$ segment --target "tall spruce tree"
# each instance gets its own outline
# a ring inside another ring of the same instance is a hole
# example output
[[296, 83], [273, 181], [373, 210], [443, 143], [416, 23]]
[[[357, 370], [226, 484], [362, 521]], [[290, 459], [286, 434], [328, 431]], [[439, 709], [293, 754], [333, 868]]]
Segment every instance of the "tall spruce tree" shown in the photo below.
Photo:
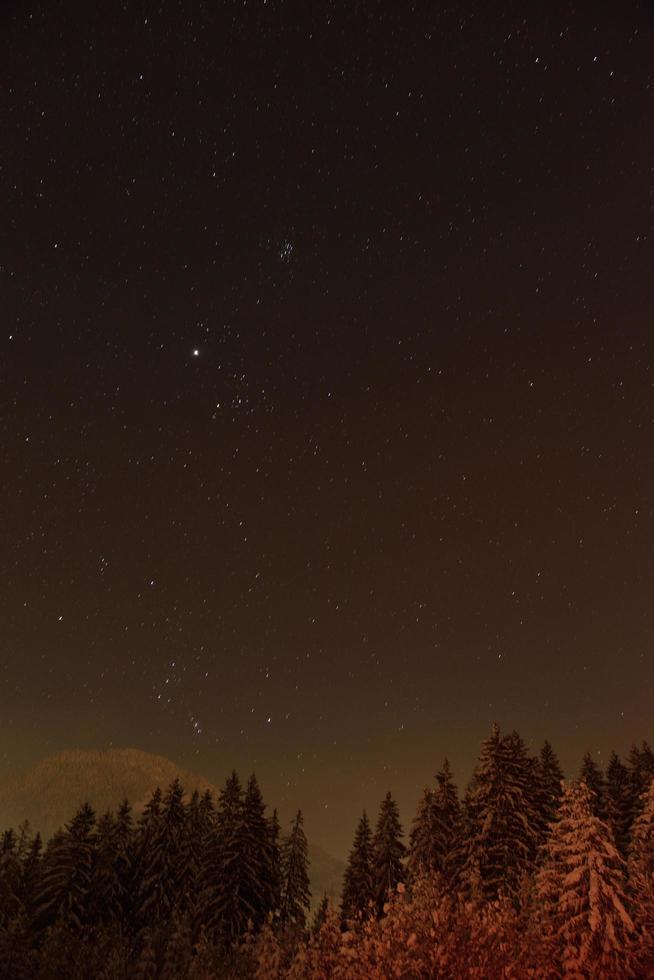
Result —
[[407, 866], [410, 878], [414, 879], [425, 873], [433, 873], [437, 867], [436, 843], [437, 831], [437, 816], [436, 793], [432, 787], [425, 787], [419, 800], [409, 839]]
[[63, 831], [58, 832], [49, 843], [44, 856], [38, 891], [35, 897], [35, 923], [38, 929], [52, 925], [58, 920], [65, 929], [80, 930], [86, 923], [92, 873], [96, 847], [96, 826], [95, 813], [89, 804], [84, 804]]
[[594, 814], [602, 821], [606, 821], [608, 817], [608, 810], [606, 798], [606, 786], [603, 771], [595, 762], [591, 754], [588, 752], [584, 755], [579, 774], [579, 780], [586, 785], [591, 794], [591, 806]]
[[204, 866], [202, 874], [196, 916], [198, 926], [204, 926], [209, 936], [219, 943], [229, 945], [244, 933], [253, 912], [247, 897], [242, 891], [242, 868], [244, 837], [244, 795], [238, 775], [233, 771], [220, 794], [213, 828], [207, 841]]
[[23, 910], [21, 891], [22, 865], [19, 853], [18, 838], [12, 828], [3, 833], [0, 845], [0, 928], [8, 928], [10, 924]]
[[187, 808], [187, 858], [189, 870], [188, 881], [188, 908], [192, 919], [196, 918], [207, 843], [210, 839], [215, 819], [215, 811], [211, 790], [207, 790], [201, 797], [196, 789], [192, 795]]
[[281, 904], [282, 872], [282, 863], [280, 837], [280, 825], [276, 808], [274, 809], [271, 816], [268, 820], [269, 858], [269, 878], [271, 885], [271, 909], [274, 917], [279, 917]]
[[121, 884], [119, 877], [117, 835], [117, 824], [112, 812], [107, 812], [98, 820], [96, 852], [91, 875], [89, 902], [89, 918], [91, 923], [102, 925], [118, 925], [122, 923], [123, 911]]
[[366, 811], [364, 810], [357, 826], [352, 848], [350, 852], [344, 876], [341, 906], [342, 917], [346, 921], [367, 917], [371, 912], [375, 899], [373, 860], [372, 832]]
[[549, 825], [555, 820], [562, 794], [563, 773], [558, 759], [550, 743], [546, 740], [543, 744], [539, 755], [536, 773], [538, 809], [542, 817], [543, 835], [547, 836]]
[[273, 910], [275, 885], [271, 873], [271, 845], [270, 830], [265, 813], [265, 804], [256, 778], [253, 773], [248, 782], [244, 797], [240, 847], [241, 854], [239, 890], [244, 904], [247, 908], [252, 925], [256, 930], [262, 926], [269, 912]]
[[649, 785], [654, 778], [654, 752], [647, 742], [643, 741], [640, 747], [634, 744], [630, 751], [628, 759], [631, 793], [631, 815], [632, 823], [641, 811], [643, 799]]
[[311, 896], [308, 869], [309, 864], [307, 839], [304, 831], [302, 811], [298, 811], [292, 825], [290, 835], [284, 840], [282, 852], [282, 889], [280, 918], [283, 925], [288, 928], [304, 930], [306, 922], [306, 915], [310, 905]]
[[606, 773], [606, 801], [607, 815], [614, 837], [617, 846], [622, 855], [626, 857], [629, 841], [633, 811], [632, 800], [632, 787], [628, 768], [621, 761], [615, 752], [612, 751]]
[[456, 869], [456, 848], [461, 822], [461, 809], [457, 789], [449, 762], [445, 758], [442, 768], [436, 774], [437, 785], [435, 794], [436, 812], [436, 834], [434, 856], [434, 870], [448, 878], [452, 877]]
[[402, 841], [403, 833], [398, 806], [389, 791], [381, 804], [373, 840], [373, 868], [375, 901], [378, 915], [381, 915], [390, 896], [405, 877], [404, 860], [406, 849]]
[[479, 889], [485, 899], [496, 900], [501, 892], [516, 900], [519, 895], [524, 877], [533, 871], [539, 837], [540, 818], [536, 809], [533, 779], [534, 767], [519, 736], [515, 732], [502, 739], [498, 725], [494, 724], [488, 737], [482, 744], [479, 760], [466, 799], [466, 826], [467, 838], [464, 842], [461, 881], [467, 891]]
[[624, 863], [616, 848], [609, 825], [601, 821], [593, 811], [595, 799], [587, 786], [582, 781], [565, 787], [557, 818], [545, 847], [544, 860], [537, 876], [537, 892], [543, 908], [545, 936], [553, 962], [568, 977], [633, 977], [633, 944], [634, 926], [628, 913], [625, 889]]
[[41, 836], [38, 832], [29, 844], [21, 869], [21, 904], [29, 921], [33, 917], [35, 909], [35, 902], [39, 891], [41, 874], [43, 848]]
[[643, 977], [654, 977], [654, 780], [643, 794], [641, 810], [632, 827], [628, 861], [630, 894], [634, 917], [639, 939], [639, 968]]
[[136, 899], [138, 920], [141, 925], [155, 926], [169, 921], [174, 909], [186, 910], [188, 903], [188, 867], [185, 856], [186, 813], [183, 799], [184, 791], [179, 779], [175, 777], [160, 804], [153, 807], [145, 822], [145, 846], [141, 854], [140, 877]]

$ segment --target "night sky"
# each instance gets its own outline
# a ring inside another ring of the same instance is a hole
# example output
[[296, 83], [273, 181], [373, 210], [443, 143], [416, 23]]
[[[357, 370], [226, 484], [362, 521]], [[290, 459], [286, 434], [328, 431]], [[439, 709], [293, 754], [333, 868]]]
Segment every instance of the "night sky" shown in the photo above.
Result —
[[301, 805], [310, 838], [343, 853], [360, 811], [393, 790], [409, 825], [420, 791], [447, 755], [464, 786], [491, 721], [519, 730], [534, 750], [548, 736], [569, 772], [591, 748], [599, 761], [652, 734], [654, 603], [654, 15], [646, 3], [396, 3], [172, 2], [147, 3], [4, 3], [0, 11], [0, 390], [1, 540], [0, 775], [65, 747], [131, 746], [166, 755], [221, 784], [228, 770], [257, 771], [266, 800], [288, 816]]

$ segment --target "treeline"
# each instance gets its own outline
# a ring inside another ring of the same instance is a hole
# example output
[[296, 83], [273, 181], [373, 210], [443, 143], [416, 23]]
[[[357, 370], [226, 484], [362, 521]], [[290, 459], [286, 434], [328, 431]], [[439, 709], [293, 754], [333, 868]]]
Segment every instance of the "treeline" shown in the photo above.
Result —
[[163, 796], [158, 790], [136, 821], [127, 803], [97, 820], [87, 805], [43, 848], [24, 828], [4, 833], [0, 869], [0, 975], [9, 978], [102, 978], [106, 980], [212, 980], [223, 977], [281, 980], [393, 978], [644, 978], [654, 976], [654, 753], [646, 743], [634, 748], [625, 762], [613, 754], [604, 773], [587, 754], [578, 778], [566, 784], [555, 753], [548, 743], [533, 757], [517, 733], [503, 734], [493, 725], [462, 799], [447, 762], [421, 796], [407, 841], [404, 836], [397, 805], [389, 792], [382, 802], [374, 827], [364, 811], [357, 826], [337, 909], [324, 898], [310, 923], [307, 848], [300, 812], [284, 837], [274, 812], [269, 818], [254, 776], [243, 790], [234, 772], [215, 802], [208, 793], [185, 802], [182, 787], [175, 781]]
[[282, 836], [276, 810], [269, 816], [254, 774], [244, 788], [233, 771], [215, 803], [210, 792], [193, 794], [187, 803], [179, 780], [175, 780], [164, 794], [157, 789], [136, 821], [127, 800], [113, 813], [97, 817], [88, 803], [81, 807], [64, 829], [55, 834], [44, 849], [39, 834], [31, 838], [28, 825], [3, 833], [0, 862], [0, 977], [15, 980], [26, 978], [171, 978], [224, 976], [240, 960], [239, 945], [244, 936], [255, 936], [269, 918], [287, 936], [302, 936], [310, 903], [307, 844], [301, 811], [297, 813], [288, 833]]

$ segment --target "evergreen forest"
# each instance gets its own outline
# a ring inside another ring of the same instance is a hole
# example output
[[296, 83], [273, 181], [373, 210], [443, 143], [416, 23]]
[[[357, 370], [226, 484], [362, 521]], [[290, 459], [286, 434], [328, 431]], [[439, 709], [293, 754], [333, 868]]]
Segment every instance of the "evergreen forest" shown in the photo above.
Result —
[[177, 778], [165, 790], [157, 789], [138, 815], [124, 799], [113, 812], [98, 814], [86, 803], [46, 842], [26, 824], [4, 830], [0, 846], [0, 977], [9, 980], [212, 980], [225, 977], [252, 980], [365, 980], [369, 978], [580, 978], [646, 978], [654, 976], [654, 752], [646, 742], [634, 746], [624, 760], [613, 752], [604, 769], [587, 753], [575, 778], [565, 780], [555, 751], [547, 741], [534, 756], [516, 731], [504, 735], [495, 724], [484, 741], [470, 782], [461, 794], [447, 760], [421, 795], [412, 822], [404, 828], [394, 795], [388, 791], [375, 816], [362, 812], [354, 831], [339, 903], [310, 894], [307, 840], [301, 810], [285, 828], [267, 807], [254, 774], [244, 785], [233, 771], [215, 800], [210, 792], [187, 794]]

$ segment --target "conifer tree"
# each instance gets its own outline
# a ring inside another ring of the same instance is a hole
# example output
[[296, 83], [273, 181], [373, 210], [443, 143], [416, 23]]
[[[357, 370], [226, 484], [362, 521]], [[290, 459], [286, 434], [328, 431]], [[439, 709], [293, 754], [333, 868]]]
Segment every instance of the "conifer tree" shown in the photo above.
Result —
[[457, 789], [448, 760], [445, 759], [441, 770], [436, 773], [437, 788], [435, 794], [436, 811], [435, 815], [436, 831], [434, 854], [434, 865], [433, 870], [450, 879], [455, 872], [456, 856], [456, 847], [461, 821], [461, 807], [459, 801]]
[[291, 833], [283, 842], [282, 855], [282, 888], [280, 918], [282, 924], [287, 928], [303, 930], [306, 922], [306, 915], [311, 900], [308, 870], [308, 845], [304, 830], [302, 813], [299, 809], [292, 824]]
[[150, 874], [152, 860], [151, 853], [156, 835], [160, 832], [162, 792], [158, 786], [142, 810], [134, 836], [131, 852], [131, 868], [128, 878], [128, 914], [135, 929], [143, 929], [147, 924], [147, 920], [141, 912], [146, 893], [145, 881]]
[[642, 976], [654, 976], [654, 782], [651, 783], [643, 795], [641, 811], [633, 824], [630, 844], [628, 865], [630, 890], [635, 923], [638, 931], [639, 941], [639, 964]]
[[543, 864], [537, 875], [537, 891], [543, 906], [545, 935], [550, 946], [552, 958], [566, 976], [583, 977], [633, 977], [633, 923], [627, 911], [625, 891], [624, 863], [615, 846], [610, 827], [593, 813], [595, 798], [584, 782], [566, 786], [553, 830], [546, 844]]
[[118, 868], [117, 827], [113, 814], [107, 812], [97, 821], [96, 852], [92, 870], [89, 894], [89, 917], [91, 922], [95, 924], [121, 923], [123, 911], [121, 883], [119, 879]]
[[58, 920], [64, 928], [81, 929], [86, 921], [92, 872], [96, 846], [95, 815], [89, 804], [84, 804], [63, 831], [56, 834], [49, 844], [44, 858], [38, 893], [35, 899], [37, 928], [44, 928]]
[[0, 928], [8, 928], [11, 921], [17, 917], [22, 911], [21, 890], [22, 869], [19, 855], [18, 838], [12, 828], [3, 833], [0, 843]]
[[29, 919], [34, 913], [34, 905], [39, 888], [41, 871], [42, 855], [42, 836], [38, 832], [30, 843], [22, 865], [21, 874], [21, 905]]
[[612, 751], [606, 773], [606, 804], [608, 820], [611, 826], [616, 844], [621, 854], [626, 857], [629, 841], [633, 810], [631, 793], [632, 789], [629, 771], [619, 758], [616, 753]]
[[175, 907], [186, 908], [188, 900], [187, 891], [188, 866], [185, 861], [184, 842], [186, 827], [186, 815], [183, 800], [183, 787], [176, 777], [162, 799], [153, 796], [149, 813], [142, 821], [143, 835], [143, 845], [140, 856], [140, 875], [136, 897], [137, 921], [142, 925], [154, 926], [169, 921]]
[[259, 930], [269, 911], [273, 910], [275, 885], [271, 875], [270, 830], [265, 814], [265, 804], [254, 773], [247, 783], [243, 806], [243, 816], [241, 828], [239, 846], [241, 853], [240, 869], [241, 873], [239, 890], [253, 927]]
[[315, 935], [319, 932], [327, 917], [330, 907], [330, 901], [326, 891], [322, 897], [320, 902], [314, 914], [311, 926], [311, 934]]
[[537, 782], [537, 795], [539, 811], [542, 816], [542, 823], [545, 835], [548, 831], [549, 825], [555, 820], [562, 794], [563, 773], [557, 757], [552, 748], [551, 744], [546, 740], [543, 744], [539, 756], [536, 774]]
[[417, 878], [422, 874], [435, 871], [437, 866], [436, 846], [437, 828], [437, 811], [435, 790], [429, 787], [425, 787], [418, 803], [417, 809], [410, 834], [407, 865], [407, 869], [411, 878]]
[[628, 763], [631, 791], [631, 818], [633, 822], [641, 811], [644, 795], [654, 777], [654, 752], [647, 742], [643, 741], [640, 747], [633, 744], [629, 754]]
[[237, 773], [233, 771], [220, 794], [214, 824], [207, 842], [197, 913], [198, 923], [204, 925], [209, 936], [224, 943], [230, 943], [244, 932], [247, 925], [249, 910], [243, 904], [240, 893], [241, 869], [240, 865], [243, 817], [243, 792]]
[[539, 836], [540, 819], [534, 804], [533, 767], [521, 739], [515, 734], [503, 739], [495, 723], [488, 738], [482, 744], [480, 756], [466, 800], [466, 825], [467, 839], [464, 843], [464, 860], [460, 878], [468, 891], [475, 885], [486, 899], [496, 900], [501, 892], [516, 899], [520, 892], [522, 878], [533, 870]]
[[188, 867], [188, 908], [192, 919], [196, 918], [205, 857], [205, 850], [214, 828], [215, 812], [211, 791], [207, 789], [201, 797], [197, 790], [193, 792], [187, 808], [186, 852], [185, 857]]
[[268, 821], [269, 855], [269, 878], [271, 885], [271, 902], [270, 909], [274, 917], [279, 916], [281, 903], [282, 871], [281, 860], [280, 827], [277, 811], [275, 808]]
[[352, 848], [350, 852], [344, 876], [341, 906], [342, 917], [346, 921], [358, 918], [366, 918], [370, 913], [376, 898], [374, 882], [372, 832], [366, 811], [364, 810], [357, 826]]
[[602, 821], [606, 821], [608, 816], [606, 797], [606, 787], [603, 773], [601, 769], [594, 761], [591, 754], [588, 751], [584, 756], [579, 775], [579, 780], [584, 782], [591, 794], [591, 806], [594, 814]]
[[135, 835], [131, 806], [125, 798], [118, 808], [114, 828], [114, 848], [116, 871], [119, 893], [119, 900], [122, 912], [123, 921], [127, 922], [130, 918], [131, 908], [131, 889], [133, 870]]
[[391, 893], [395, 892], [398, 883], [402, 881], [405, 875], [403, 863], [406, 849], [402, 841], [403, 834], [398, 807], [389, 791], [381, 804], [373, 841], [373, 881], [375, 901], [378, 915], [381, 915]]

